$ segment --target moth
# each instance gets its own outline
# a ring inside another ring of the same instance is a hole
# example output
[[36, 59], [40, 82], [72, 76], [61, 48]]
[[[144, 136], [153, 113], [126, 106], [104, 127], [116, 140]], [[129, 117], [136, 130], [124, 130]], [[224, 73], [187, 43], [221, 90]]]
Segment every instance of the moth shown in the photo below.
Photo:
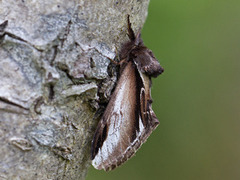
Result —
[[128, 36], [130, 41], [123, 44], [120, 53], [120, 77], [104, 113], [97, 126], [91, 146], [91, 154], [92, 164], [95, 168], [100, 170], [103, 169], [106, 171], [112, 170], [126, 161], [134, 155], [134, 154], [146, 140], [152, 132], [159, 124], [159, 122], [155, 114], [152, 109], [151, 89], [151, 77], [156, 77], [161, 74], [164, 70], [156, 59], [151, 50], [144, 46], [140, 31], [135, 35], [134, 31], [132, 30], [130, 21], [128, 15]]

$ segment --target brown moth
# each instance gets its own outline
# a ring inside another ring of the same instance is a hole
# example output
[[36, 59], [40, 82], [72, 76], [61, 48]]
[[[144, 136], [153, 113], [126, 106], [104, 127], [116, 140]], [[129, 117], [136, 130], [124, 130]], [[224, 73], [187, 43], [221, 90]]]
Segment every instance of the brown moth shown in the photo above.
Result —
[[92, 142], [91, 151], [92, 164], [95, 168], [100, 170], [103, 169], [106, 171], [112, 170], [126, 161], [133, 155], [146, 140], [155, 128], [158, 126], [159, 122], [151, 106], [152, 102], [150, 89], [151, 87], [151, 77], [156, 77], [164, 71], [157, 60], [154, 56], [151, 50], [144, 46], [143, 42], [140, 36], [140, 32], [135, 35], [131, 27], [131, 24], [128, 15], [128, 34], [130, 41], [124, 44], [120, 52], [120, 78], [103, 115], [98, 125]]

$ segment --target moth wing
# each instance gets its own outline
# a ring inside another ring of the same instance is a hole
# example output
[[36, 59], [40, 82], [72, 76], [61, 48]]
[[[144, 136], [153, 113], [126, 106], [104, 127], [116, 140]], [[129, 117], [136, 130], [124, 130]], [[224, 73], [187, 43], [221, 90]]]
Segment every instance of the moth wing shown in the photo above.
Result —
[[125, 150], [130, 146], [132, 141], [136, 136], [136, 127], [135, 123], [137, 118], [135, 113], [137, 104], [136, 95], [137, 84], [136, 79], [136, 69], [133, 63], [129, 62], [124, 69], [119, 80], [115, 90], [99, 123], [96, 130], [92, 144], [92, 162], [93, 166], [97, 169], [102, 169], [109, 170], [115, 168], [119, 163], [119, 158], [121, 159], [124, 154]]
[[152, 109], [151, 104], [150, 87], [151, 85], [150, 78], [146, 75], [138, 71], [132, 62], [129, 62], [122, 73], [117, 86], [113, 94], [101, 120], [98, 125], [92, 144], [92, 164], [97, 169], [111, 170], [120, 165], [130, 158], [146, 140], [159, 123]]
[[151, 88], [151, 80], [146, 74], [142, 73], [139, 70], [140, 74], [140, 75], [143, 80], [143, 88], [141, 88], [140, 95], [140, 118], [142, 121], [144, 128], [144, 130], [141, 137], [140, 138], [143, 144], [152, 132], [159, 124], [159, 122], [153, 110], [152, 109]]

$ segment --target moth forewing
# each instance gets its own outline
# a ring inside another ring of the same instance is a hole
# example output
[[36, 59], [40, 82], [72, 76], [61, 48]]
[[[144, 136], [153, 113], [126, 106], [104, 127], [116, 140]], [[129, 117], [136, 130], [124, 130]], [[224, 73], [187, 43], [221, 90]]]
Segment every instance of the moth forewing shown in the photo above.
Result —
[[[131, 60], [124, 69], [121, 75], [115, 90], [105, 111], [103, 117], [100, 121], [92, 144], [92, 151], [98, 152], [93, 157], [92, 165], [97, 169], [111, 170], [120, 165], [130, 158], [138, 149], [156, 127], [159, 123], [157, 119], [151, 117], [151, 110], [150, 80], [149, 77], [137, 70], [136, 66]], [[97, 143], [102, 141], [101, 137], [107, 137], [101, 144]], [[107, 135], [101, 135], [104, 131]], [[108, 129], [105, 131], [102, 129]]]
[[[121, 75], [117, 85], [108, 105], [103, 115], [103, 117], [100, 121], [95, 135], [92, 145], [92, 152], [97, 152], [93, 158], [92, 165], [97, 169], [106, 169], [104, 170], [113, 169], [120, 160], [121, 162], [124, 157], [124, 153], [131, 143], [131, 137], [136, 135], [135, 127], [136, 113], [135, 115], [136, 107], [136, 88], [137, 84], [135, 76], [135, 69], [132, 63], [128, 63]], [[105, 141], [101, 144], [97, 143], [101, 140], [102, 135], [99, 135], [103, 132], [104, 124], [107, 128]]]

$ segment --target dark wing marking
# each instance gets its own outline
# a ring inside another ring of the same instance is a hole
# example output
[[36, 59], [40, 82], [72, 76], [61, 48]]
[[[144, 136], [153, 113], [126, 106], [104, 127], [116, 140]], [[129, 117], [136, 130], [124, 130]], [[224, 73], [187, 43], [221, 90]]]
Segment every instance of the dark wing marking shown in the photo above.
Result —
[[99, 148], [93, 148], [96, 147], [101, 147], [107, 136], [107, 125], [105, 120], [101, 120], [101, 123], [99, 123], [95, 132], [94, 138], [92, 143], [91, 152], [91, 159], [93, 160], [96, 155], [98, 152]]

